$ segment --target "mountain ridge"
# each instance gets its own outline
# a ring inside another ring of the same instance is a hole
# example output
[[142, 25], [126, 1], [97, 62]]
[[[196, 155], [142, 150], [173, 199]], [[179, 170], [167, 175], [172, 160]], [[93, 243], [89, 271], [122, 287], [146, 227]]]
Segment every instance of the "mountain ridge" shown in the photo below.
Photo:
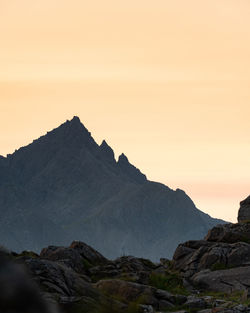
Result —
[[[2, 217], [0, 221], [0, 240], [15, 250], [28, 249], [39, 250], [53, 239], [55, 244], [65, 244], [73, 239], [83, 240], [110, 257], [115, 257], [122, 253], [155, 258], [172, 253], [179, 242], [204, 236], [209, 228], [222, 221], [214, 219], [197, 209], [192, 201], [180, 188], [175, 191], [160, 183], [148, 181], [146, 177], [140, 170], [130, 163], [125, 154], [121, 154], [116, 162], [114, 152], [105, 140], [99, 145], [95, 141], [85, 126], [81, 123], [79, 118], [75, 116], [72, 120], [67, 121], [34, 141], [30, 144], [17, 150], [6, 158], [0, 160], [0, 212]], [[12, 236], [7, 236], [11, 230]]]

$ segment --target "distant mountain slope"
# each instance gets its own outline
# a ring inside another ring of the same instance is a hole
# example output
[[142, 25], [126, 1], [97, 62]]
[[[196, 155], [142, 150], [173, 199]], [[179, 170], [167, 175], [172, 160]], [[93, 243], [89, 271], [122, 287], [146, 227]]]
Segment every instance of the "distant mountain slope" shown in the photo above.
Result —
[[67, 244], [71, 241], [77, 239], [87, 242], [99, 250], [106, 256], [111, 258], [124, 254], [130, 254], [154, 259], [171, 256], [178, 243], [191, 239], [200, 239], [207, 233], [208, 229], [222, 221], [214, 219], [198, 210], [190, 198], [182, 191], [178, 189], [174, 191], [162, 184], [149, 181], [137, 168], [131, 164], [123, 153], [116, 162], [113, 151], [104, 140], [99, 147], [85, 127], [81, 123], [77, 116], [57, 128], [5, 158], [0, 157], [0, 243], [18, 251], [24, 249], [38, 250], [43, 246], [50, 244]]

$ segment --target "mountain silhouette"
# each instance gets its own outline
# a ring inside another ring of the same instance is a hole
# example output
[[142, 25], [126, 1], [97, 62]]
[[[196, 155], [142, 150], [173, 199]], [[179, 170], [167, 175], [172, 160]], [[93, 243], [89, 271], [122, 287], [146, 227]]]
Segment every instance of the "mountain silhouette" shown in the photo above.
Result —
[[16, 251], [29, 249], [37, 251], [43, 247], [52, 243], [56, 245], [66, 245], [73, 240], [79, 240], [84, 241], [103, 253], [107, 257], [112, 258], [125, 254], [129, 254], [154, 259], [171, 256], [178, 243], [191, 239], [201, 239], [210, 228], [223, 221], [213, 218], [197, 209], [191, 199], [180, 188], [175, 191], [160, 183], [149, 181], [136, 167], [132, 165], [124, 154], [120, 155], [117, 162], [114, 157], [114, 152], [104, 139], [100, 146], [95, 142], [90, 133], [80, 121], [78, 117], [75, 117], [26, 146], [5, 157], [0, 157], [0, 243]]

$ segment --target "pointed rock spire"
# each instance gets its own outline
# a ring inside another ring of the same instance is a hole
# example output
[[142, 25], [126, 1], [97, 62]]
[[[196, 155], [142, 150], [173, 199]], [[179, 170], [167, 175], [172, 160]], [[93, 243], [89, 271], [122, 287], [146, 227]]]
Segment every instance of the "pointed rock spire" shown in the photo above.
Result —
[[119, 156], [118, 161], [118, 163], [121, 164], [130, 164], [128, 160], [128, 159], [124, 153], [123, 153]]
[[124, 153], [122, 153], [119, 157], [118, 161], [117, 163], [121, 171], [127, 175], [131, 180], [142, 183], [146, 181], [147, 179], [145, 175], [140, 172], [140, 170], [130, 163], [128, 159]]
[[105, 140], [103, 140], [100, 146], [101, 154], [104, 158], [108, 160], [113, 162], [115, 161], [114, 154], [113, 150], [112, 149], [107, 143]]
[[80, 130], [84, 129], [86, 131], [90, 134], [86, 128], [81, 122], [78, 116], [74, 116], [71, 120], [67, 120], [65, 124], [71, 128], [76, 130]]
[[64, 132], [65, 130], [64, 135], [65, 135], [69, 136], [73, 141], [80, 140], [83, 142], [89, 142], [94, 143], [94, 141], [92, 137], [91, 138], [91, 134], [88, 130], [81, 122], [78, 116], [74, 116], [71, 120], [68, 120], [58, 128], [57, 127], [58, 131], [61, 127]]

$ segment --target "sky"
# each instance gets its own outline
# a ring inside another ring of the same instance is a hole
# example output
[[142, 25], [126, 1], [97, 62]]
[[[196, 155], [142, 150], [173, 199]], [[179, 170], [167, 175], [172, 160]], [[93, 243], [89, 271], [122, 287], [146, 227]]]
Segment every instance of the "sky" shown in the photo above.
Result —
[[250, 0], [90, 0], [0, 0], [0, 155], [5, 155], [28, 143], [77, 114], [99, 144], [104, 138], [114, 150], [117, 158], [123, 151], [131, 162], [147, 175], [148, 179], [161, 182], [174, 189], [183, 189], [192, 199], [198, 208], [214, 217], [236, 222], [239, 202], [250, 194], [250, 19]]

